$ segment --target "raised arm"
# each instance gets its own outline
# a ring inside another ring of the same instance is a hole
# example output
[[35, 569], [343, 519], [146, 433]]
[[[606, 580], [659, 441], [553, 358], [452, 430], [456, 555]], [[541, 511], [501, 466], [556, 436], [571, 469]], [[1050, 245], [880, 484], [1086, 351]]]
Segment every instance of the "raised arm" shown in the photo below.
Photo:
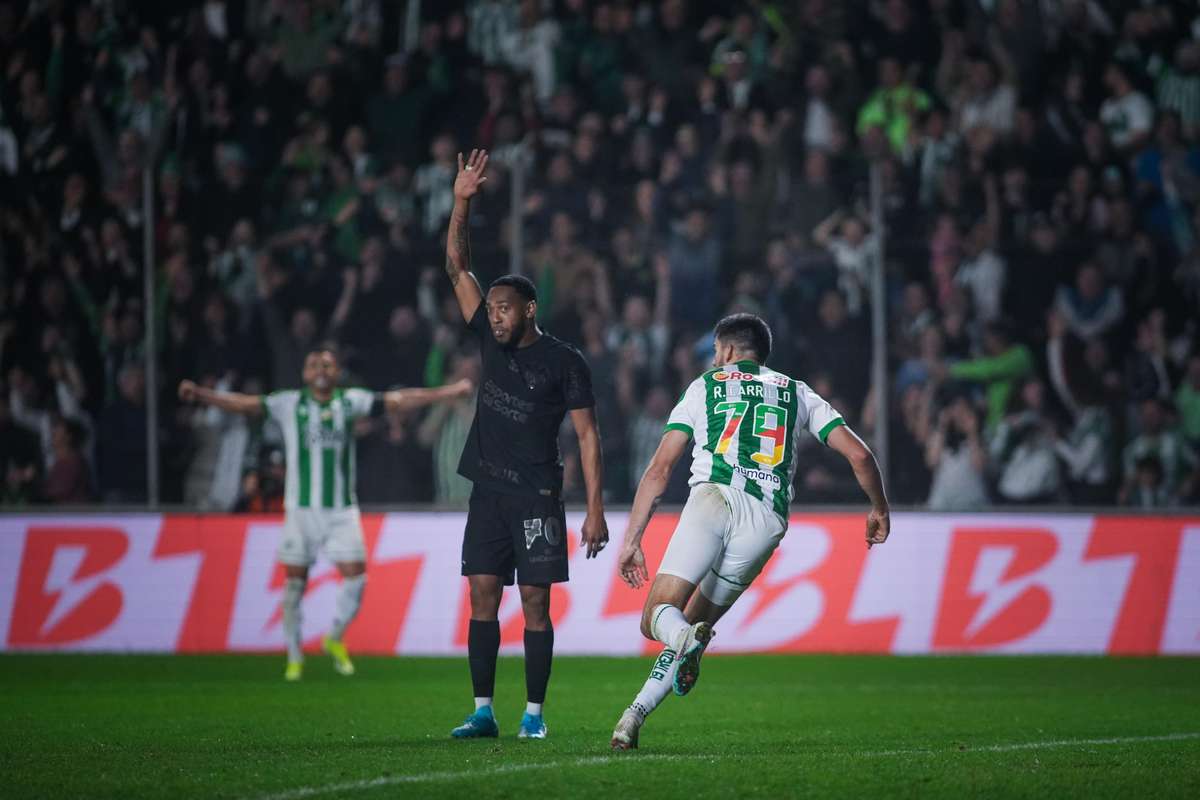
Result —
[[419, 388], [395, 390], [389, 391], [383, 394], [384, 405], [388, 411], [410, 410], [420, 408], [437, 403], [452, 400], [469, 395], [474, 391], [474, 383], [468, 379], [464, 378], [452, 384], [431, 388]]
[[580, 459], [587, 495], [587, 513], [583, 524], [581, 544], [587, 548], [586, 558], [593, 558], [604, 548], [609, 538], [603, 507], [603, 461], [600, 438], [593, 408], [584, 408], [570, 410], [571, 419], [578, 437], [580, 450]]
[[868, 548], [886, 541], [890, 532], [890, 511], [878, 465], [873, 454], [866, 444], [848, 426], [842, 425], [832, 431], [827, 440], [828, 445], [847, 459], [853, 470], [858, 483], [870, 500], [872, 507], [868, 514], [866, 528], [866, 540]]
[[482, 291], [476, 278], [471, 271], [471, 262], [468, 223], [470, 202], [486, 179], [484, 175], [488, 159], [487, 151], [473, 150], [465, 164], [461, 153], [458, 154], [458, 171], [454, 184], [454, 204], [448, 228], [445, 269], [454, 289], [464, 320], [470, 322], [483, 301]]
[[623, 580], [632, 588], [640, 588], [649, 578], [641, 543], [646, 528], [665, 492], [673, 469], [686, 450], [690, 436], [681, 430], [672, 428], [666, 431], [639, 484], [628, 520], [624, 540], [618, 562], [618, 569]]
[[263, 400], [261, 395], [250, 395], [232, 392], [217, 391], [201, 386], [189, 380], [185, 380], [180, 383], [178, 391], [179, 398], [185, 402], [195, 402], [205, 405], [214, 406], [228, 412], [251, 416], [260, 416], [263, 412]]

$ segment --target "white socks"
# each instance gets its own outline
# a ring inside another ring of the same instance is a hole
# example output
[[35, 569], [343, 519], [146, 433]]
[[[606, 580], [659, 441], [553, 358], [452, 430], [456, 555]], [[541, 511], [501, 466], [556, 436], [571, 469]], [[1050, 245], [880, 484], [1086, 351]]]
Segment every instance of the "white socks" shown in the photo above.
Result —
[[303, 661], [301, 629], [301, 603], [307, 582], [307, 578], [286, 577], [283, 599], [283, 626], [289, 662], [299, 662]]
[[492, 697], [474, 697], [475, 705], [475, 709], [478, 710], [483, 707], [492, 707]]
[[526, 713], [535, 716], [541, 716], [543, 703], [527, 702]]
[[651, 632], [654, 638], [669, 648], [673, 648], [680, 631], [690, 627], [682, 611], [677, 607], [667, 604], [661, 604], [653, 610], [651, 620]]
[[336, 641], [341, 641], [346, 628], [358, 613], [364, 592], [366, 577], [365, 573], [349, 577], [343, 577], [336, 600], [336, 609], [334, 621], [329, 636]]
[[631, 707], [645, 718], [655, 709], [672, 690], [675, 676], [678, 668], [678, 663], [675, 651], [668, 647], [661, 652], [651, 670], [650, 674], [642, 688], [638, 693]]

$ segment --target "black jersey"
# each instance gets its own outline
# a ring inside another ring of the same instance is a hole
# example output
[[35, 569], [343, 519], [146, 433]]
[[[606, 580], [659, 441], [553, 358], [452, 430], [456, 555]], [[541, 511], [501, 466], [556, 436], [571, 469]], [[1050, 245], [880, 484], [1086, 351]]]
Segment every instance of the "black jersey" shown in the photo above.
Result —
[[469, 324], [480, 340], [482, 367], [476, 414], [457, 471], [480, 487], [514, 494], [558, 497], [562, 487], [562, 463], [558, 445], [558, 432], [567, 411], [594, 407], [590, 370], [581, 353], [574, 347], [546, 333], [528, 347], [508, 349], [496, 341], [490, 329], [485, 304], [481, 304]]

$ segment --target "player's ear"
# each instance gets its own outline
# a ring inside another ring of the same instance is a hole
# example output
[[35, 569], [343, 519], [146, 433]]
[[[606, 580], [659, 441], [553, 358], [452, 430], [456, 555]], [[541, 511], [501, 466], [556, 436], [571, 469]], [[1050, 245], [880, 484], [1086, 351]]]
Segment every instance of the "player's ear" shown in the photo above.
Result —
[[537, 301], [536, 300], [532, 301], [529, 301], [526, 306], [526, 318], [531, 320], [536, 317], [537, 305]]

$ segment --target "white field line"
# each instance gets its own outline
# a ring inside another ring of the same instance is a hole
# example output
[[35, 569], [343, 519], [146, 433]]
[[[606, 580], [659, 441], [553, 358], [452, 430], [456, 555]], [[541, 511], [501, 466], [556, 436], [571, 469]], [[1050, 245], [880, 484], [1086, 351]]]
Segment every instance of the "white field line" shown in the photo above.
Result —
[[[583, 757], [571, 760], [530, 763], [502, 764], [475, 770], [446, 771], [384, 776], [371, 779], [297, 788], [277, 793], [260, 796], [257, 800], [294, 800], [398, 785], [428, 783], [486, 777], [546, 769], [596, 766], [624, 761], [628, 763], [684, 761], [689, 760], [712, 760], [722, 757], [717, 755], [632, 754]], [[1050, 740], [1031, 742], [970, 746], [962, 750], [932, 749], [903, 749], [862, 752], [848, 755], [863, 758], [920, 755], [954, 755], [960, 752], [971, 753], [987, 752], [1000, 753], [1053, 748], [1103, 746], [1110, 745], [1186, 741], [1200, 739], [1200, 731], [1151, 736], [1119, 737]]]
[[1151, 736], [1094, 738], [1090, 739], [1070, 739], [974, 746], [964, 745], [959, 749], [950, 750], [929, 748], [885, 750], [859, 753], [861, 757], [878, 757], [933, 754], [953, 755], [958, 752], [971, 753], [985, 752], [1000, 753], [1040, 749], [1163, 742], [1183, 741], [1200, 739], [1200, 732], [1190, 732]]
[[716, 759], [717, 755], [694, 755], [648, 754], [626, 756], [616, 755], [583, 757], [572, 760], [498, 765], [477, 770], [443, 771], [390, 776], [318, 786], [302, 787], [273, 794], [260, 796], [258, 800], [294, 800], [330, 794], [338, 794], [367, 789], [406, 784], [426, 783], [486, 777], [544, 769], [597, 766], [625, 759], [631, 762], [701, 760]]

